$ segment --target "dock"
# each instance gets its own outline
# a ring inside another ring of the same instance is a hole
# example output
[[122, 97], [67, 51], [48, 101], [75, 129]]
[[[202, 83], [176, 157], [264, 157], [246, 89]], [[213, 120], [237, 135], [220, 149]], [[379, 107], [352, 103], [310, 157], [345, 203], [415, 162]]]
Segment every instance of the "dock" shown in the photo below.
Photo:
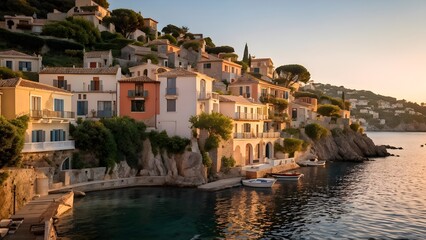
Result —
[[9, 228], [9, 233], [5, 236], [5, 240], [28, 240], [51, 239], [56, 239], [56, 233], [53, 226], [54, 219], [73, 207], [73, 202], [74, 194], [70, 191], [69, 193], [59, 194], [52, 194], [41, 197], [31, 201], [27, 204], [15, 214], [10, 217], [13, 221], [18, 223], [18, 226], [16, 230]]
[[238, 178], [232, 178], [224, 179], [209, 183], [199, 186], [198, 189], [206, 191], [216, 191], [229, 188], [237, 187], [241, 186], [241, 182], [242, 178], [240, 177], [236, 177]]

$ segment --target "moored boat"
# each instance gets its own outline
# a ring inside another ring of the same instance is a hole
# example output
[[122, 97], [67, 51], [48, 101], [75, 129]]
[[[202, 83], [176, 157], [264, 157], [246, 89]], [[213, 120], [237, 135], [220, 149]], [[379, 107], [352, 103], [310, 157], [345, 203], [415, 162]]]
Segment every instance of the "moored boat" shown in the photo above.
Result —
[[273, 173], [272, 175], [273, 177], [278, 179], [279, 180], [297, 180], [304, 176], [304, 174], [296, 172], [291, 172], [287, 173]]
[[272, 187], [272, 186], [277, 180], [274, 178], [257, 178], [255, 179], [250, 179], [242, 180], [242, 184], [245, 186], [254, 187], [265, 188]]

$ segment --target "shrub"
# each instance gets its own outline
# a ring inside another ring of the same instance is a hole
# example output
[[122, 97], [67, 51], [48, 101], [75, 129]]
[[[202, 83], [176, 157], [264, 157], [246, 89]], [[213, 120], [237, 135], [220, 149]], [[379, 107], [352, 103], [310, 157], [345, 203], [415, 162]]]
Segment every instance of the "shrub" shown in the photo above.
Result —
[[295, 151], [299, 151], [302, 149], [302, 145], [304, 141], [299, 139], [289, 138], [285, 138], [284, 141], [283, 146], [284, 144], [283, 149], [285, 153], [289, 153], [290, 157], [293, 157]]
[[238, 57], [238, 55], [234, 53], [222, 53], [218, 55], [220, 56], [219, 57], [222, 59], [226, 59], [231, 58], [232, 61], [237, 61]]
[[19, 77], [23, 77], [23, 76], [22, 72], [16, 72], [6, 67], [0, 67], [0, 79], [6, 79]]
[[340, 111], [341, 109], [337, 106], [335, 105], [326, 104], [322, 105], [319, 105], [317, 110], [317, 114], [318, 113], [323, 116], [327, 116], [340, 117]]
[[169, 154], [170, 153], [177, 154], [181, 154], [185, 151], [186, 147], [190, 144], [190, 140], [186, 138], [183, 138], [178, 136], [174, 136], [170, 138], [166, 147]]
[[25, 132], [28, 126], [29, 117], [26, 115], [20, 117], [12, 120], [8, 120], [4, 117], [0, 115], [0, 169], [4, 166], [15, 166], [19, 165], [20, 161], [20, 154], [23, 148], [25, 139]]
[[46, 45], [48, 46], [50, 50], [58, 52], [66, 52], [64, 51], [68, 49], [71, 50], [83, 50], [84, 48], [85, 47], [81, 44], [74, 42], [66, 40], [52, 39], [46, 39]]
[[166, 34], [161, 36], [160, 35], [159, 39], [166, 39], [170, 42], [169, 43], [176, 45], [177, 43], [177, 42], [176, 38], [169, 34]]
[[152, 63], [154, 64], [158, 64], [159, 62], [159, 60], [157, 56], [153, 54], [146, 54], [148, 55], [144, 55], [142, 59], [143, 62], [147, 62], [148, 59], [151, 60]]
[[204, 149], [205, 151], [209, 151], [213, 149], [215, 149], [219, 147], [220, 140], [217, 136], [213, 135], [211, 135], [206, 139]]
[[122, 38], [118, 38], [111, 40], [110, 43], [113, 43], [117, 45], [120, 49], [126, 46], [135, 42], [135, 40]]
[[72, 169], [81, 169], [85, 168], [85, 164], [82, 160], [80, 154], [81, 153], [75, 152], [72, 155]]
[[178, 136], [169, 137], [165, 131], [159, 132], [155, 131], [151, 131], [148, 135], [149, 138], [151, 143], [153, 155], [157, 155], [161, 150], [165, 149], [170, 154], [181, 154], [185, 151], [186, 147], [190, 144], [190, 140], [186, 138], [182, 138]]
[[291, 135], [298, 135], [300, 133], [300, 129], [296, 128], [285, 128], [287, 129], [283, 129], [282, 131]]
[[316, 140], [320, 139], [322, 137], [327, 135], [327, 129], [326, 129], [318, 124], [316, 123], [312, 123], [314, 124], [309, 124], [305, 126], [305, 132], [311, 139]]
[[6, 40], [10, 48], [11, 47], [20, 47], [29, 51], [38, 53], [42, 50], [41, 49], [45, 43], [44, 39], [40, 38], [40, 37], [28, 34], [22, 33], [13, 32], [3, 29], [0, 28], [0, 39]]
[[210, 168], [212, 165], [212, 161], [207, 152], [203, 151], [201, 152], [202, 156], [202, 160], [203, 164], [205, 167]]
[[231, 53], [235, 52], [233, 47], [227, 46], [217, 46], [219, 47], [207, 48], [206, 47], [206, 52], [210, 53], [211, 54], [227, 53]]
[[123, 39], [125, 38], [121, 35], [123, 34], [117, 33], [112, 33], [108, 31], [102, 31], [101, 33], [101, 37], [104, 42], [109, 42], [110, 40], [117, 39]]
[[333, 128], [331, 131], [331, 132], [333, 136], [337, 136], [343, 134], [343, 130], [341, 128], [335, 127], [337, 128]]
[[356, 123], [352, 123], [350, 126], [350, 127], [353, 131], [358, 132], [359, 128], [360, 128], [360, 124]]
[[194, 50], [198, 50], [201, 46], [200, 42], [197, 40], [189, 40], [191, 41], [186, 41], [181, 45], [185, 48], [188, 49], [192, 48]]
[[83, 58], [84, 56], [84, 52], [81, 50], [76, 50], [66, 49], [65, 52], [66, 55], [73, 57]]
[[222, 164], [221, 167], [222, 171], [226, 173], [229, 172], [230, 168], [234, 167], [236, 163], [235, 159], [232, 156], [228, 158], [224, 156], [221, 159]]
[[307, 97], [314, 98], [318, 99], [318, 96], [316, 94], [309, 92], [296, 92], [294, 96], [295, 96], [295, 98]]

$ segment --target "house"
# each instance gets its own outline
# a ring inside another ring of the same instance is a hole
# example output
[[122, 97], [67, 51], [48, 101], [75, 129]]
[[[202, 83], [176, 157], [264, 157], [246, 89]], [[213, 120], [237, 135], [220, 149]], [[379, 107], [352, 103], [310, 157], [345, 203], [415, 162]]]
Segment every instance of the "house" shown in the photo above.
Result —
[[157, 28], [158, 22], [155, 20], [151, 18], [145, 18], [143, 19], [144, 25], [144, 26], [149, 28], [150, 32], [150, 34], [154, 36], [156, 40], [158, 32]]
[[159, 107], [160, 105], [159, 100], [160, 82], [152, 79], [146, 76], [137, 76], [135, 77], [125, 78], [118, 80], [118, 116], [127, 116], [137, 120], [142, 121], [149, 127], [156, 127], [157, 120], [157, 116], [159, 113]]
[[74, 119], [75, 115], [71, 108], [72, 93], [65, 90], [44, 84], [20, 78], [14, 78], [12, 79], [0, 80], [0, 88], [2, 95], [1, 114], [8, 119], [12, 119], [24, 115], [28, 115], [30, 119], [25, 135], [25, 144], [22, 153], [31, 153], [62, 150], [70, 150], [74, 149], [74, 141], [69, 140], [69, 123]]
[[139, 65], [135, 66], [129, 68], [131, 78], [132, 77], [142, 76], [146, 76], [149, 78], [154, 80], [158, 80], [158, 74], [162, 73], [163, 72], [170, 71], [171, 69], [166, 67], [160, 66], [156, 64], [153, 64], [149, 58], [146, 63], [143, 63]]
[[168, 58], [166, 54], [162, 54], [155, 51], [152, 51], [150, 47], [143, 47], [130, 44], [121, 49], [121, 59], [125, 60], [127, 62], [125, 63], [135, 64], [143, 62], [146, 62], [146, 57], [149, 56], [155, 56], [157, 59], [158, 57], [159, 65], [164, 66], [168, 65], [167, 64], [167, 58]]
[[9, 68], [14, 71], [33, 72], [38, 72], [41, 70], [42, 66], [42, 57], [39, 55], [30, 55], [20, 52], [13, 50], [9, 50], [5, 51], [0, 51], [0, 66]]
[[304, 97], [300, 97], [291, 102], [289, 106], [291, 121], [291, 127], [296, 128], [302, 127], [307, 124], [311, 120], [315, 120], [317, 115], [317, 100], [316, 98]]
[[1, 24], [3, 28], [13, 32], [17, 32], [34, 33], [40, 34], [42, 31], [43, 26], [46, 24], [47, 20], [45, 19], [37, 19], [37, 17], [36, 16], [32, 16], [16, 15], [15, 16], [5, 15], [4, 18], [4, 22]]
[[[264, 163], [266, 158], [274, 159], [274, 151], [273, 146], [280, 136], [280, 132], [270, 127], [269, 123], [270, 121], [268, 114], [268, 104], [263, 104], [257, 101], [251, 100], [240, 96], [224, 95], [220, 95], [220, 113], [232, 119], [233, 125], [233, 132], [231, 141], [223, 146], [224, 150], [222, 151], [231, 152], [233, 157], [236, 161], [236, 165], [244, 166], [255, 163]], [[220, 162], [217, 167], [218, 171], [220, 168]]]
[[170, 136], [177, 135], [183, 137], [190, 138], [192, 135], [190, 127], [189, 118], [192, 116], [201, 114], [203, 112], [210, 113], [215, 112], [219, 112], [219, 99], [218, 94], [212, 91], [212, 87], [214, 79], [206, 75], [181, 68], [177, 68], [169, 71], [158, 74], [158, 79], [161, 83], [159, 95], [160, 107], [160, 113], [157, 118], [157, 127], [160, 131], [165, 130]]
[[241, 76], [241, 72], [242, 66], [227, 59], [222, 59], [217, 57], [210, 54], [203, 54], [197, 64], [197, 71], [205, 74], [219, 81], [223, 81], [228, 83], [232, 83], [234, 81], [240, 76]]
[[96, 118], [111, 117], [116, 115], [117, 87], [118, 80], [121, 79], [121, 70], [119, 67], [99, 68], [78, 68], [56, 67], [42, 69], [39, 75], [39, 82], [70, 91], [74, 94], [72, 98], [72, 111], [76, 112], [76, 117], [91, 118]]
[[83, 66], [86, 68], [95, 68], [108, 67], [112, 66], [113, 62], [113, 59], [111, 50], [107, 51], [94, 51], [86, 52], [84, 53]]
[[271, 58], [252, 58], [251, 61], [250, 70], [251, 72], [261, 74], [262, 76], [266, 76], [271, 79], [273, 78], [274, 68], [273, 62]]

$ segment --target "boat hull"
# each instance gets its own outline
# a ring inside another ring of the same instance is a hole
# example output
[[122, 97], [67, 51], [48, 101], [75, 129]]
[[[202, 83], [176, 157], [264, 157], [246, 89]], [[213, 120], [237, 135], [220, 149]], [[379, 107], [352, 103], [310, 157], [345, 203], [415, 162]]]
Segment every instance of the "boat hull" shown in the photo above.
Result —
[[290, 175], [280, 174], [273, 174], [272, 176], [277, 179], [280, 180], [298, 180], [305, 175], [303, 174]]
[[276, 181], [276, 179], [272, 178], [259, 178], [255, 179], [252, 179], [242, 180], [242, 184], [245, 186], [259, 188], [268, 188], [272, 187], [272, 186]]

